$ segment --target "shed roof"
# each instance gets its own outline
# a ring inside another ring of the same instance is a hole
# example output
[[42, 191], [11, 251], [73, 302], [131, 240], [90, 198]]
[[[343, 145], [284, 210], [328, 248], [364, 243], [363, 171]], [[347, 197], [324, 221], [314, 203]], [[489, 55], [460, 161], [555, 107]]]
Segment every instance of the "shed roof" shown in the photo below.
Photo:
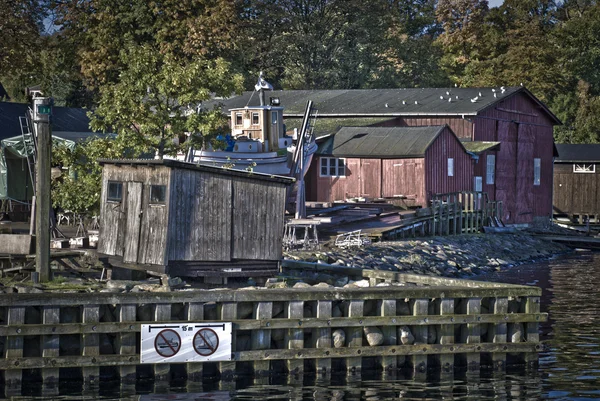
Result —
[[482, 141], [461, 141], [466, 150], [471, 153], [478, 154], [488, 150], [496, 149], [502, 142]]
[[[308, 100], [312, 100], [317, 108], [319, 117], [391, 117], [429, 115], [476, 115], [480, 112], [505, 99], [518, 93], [522, 93], [529, 97], [541, 107], [557, 124], [562, 123], [549, 109], [524, 87], [507, 87], [504, 92], [499, 88], [413, 88], [334, 90], [283, 90], [268, 92], [267, 97], [278, 97], [285, 108], [284, 115], [288, 117], [302, 117]], [[257, 106], [259, 102], [258, 96], [252, 96], [252, 92], [244, 92], [242, 95], [227, 99], [211, 101], [205, 105], [210, 107], [220, 103], [225, 110], [248, 106]]]
[[[53, 107], [52, 112], [52, 130], [64, 132], [92, 132], [89, 126], [89, 119], [87, 116], [87, 110], [78, 108], [58, 107]], [[4, 139], [21, 135], [21, 129], [19, 117], [25, 117], [30, 104], [5, 102], [0, 102], [0, 139]]]
[[556, 158], [556, 162], [600, 162], [600, 144], [555, 144], [558, 151], [558, 157]]
[[451, 130], [446, 126], [425, 126], [421, 127], [343, 127], [333, 136], [325, 140], [319, 147], [317, 154], [322, 155], [332, 155], [338, 157], [366, 157], [389, 158], [415, 158], [424, 157], [426, 151], [441, 132], [445, 129]]
[[185, 169], [208, 172], [217, 174], [234, 176], [272, 182], [277, 182], [285, 184], [292, 184], [296, 179], [289, 177], [239, 170], [209, 165], [185, 162], [169, 159], [100, 159], [97, 161], [102, 165], [108, 164], [121, 165], [162, 165], [173, 168]]

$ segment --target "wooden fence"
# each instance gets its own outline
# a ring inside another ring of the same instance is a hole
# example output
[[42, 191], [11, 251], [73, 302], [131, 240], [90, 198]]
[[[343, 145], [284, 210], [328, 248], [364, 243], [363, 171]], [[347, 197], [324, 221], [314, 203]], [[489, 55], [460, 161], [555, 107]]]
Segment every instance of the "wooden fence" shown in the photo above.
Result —
[[[325, 375], [333, 371], [359, 372], [365, 368], [395, 369], [410, 368], [417, 372], [434, 367], [450, 373], [459, 364], [476, 370], [482, 362], [503, 369], [513, 352], [520, 355], [516, 362], [535, 362], [539, 349], [538, 323], [547, 320], [547, 315], [540, 312], [540, 288], [509, 285], [310, 264], [286, 261], [285, 271], [299, 275], [316, 273], [341, 274], [353, 278], [368, 278], [372, 284], [389, 283], [385, 286], [365, 288], [303, 288], [195, 291], [157, 293], [31, 294], [6, 294], [0, 297], [0, 345], [2, 349], [0, 365], [7, 386], [19, 386], [26, 378], [52, 384], [65, 375], [79, 377], [88, 382], [97, 380], [101, 376], [119, 376], [124, 383], [143, 377], [153, 377], [157, 380], [176, 376], [198, 381], [207, 376], [228, 380], [242, 373], [261, 375], [271, 372], [299, 373], [311, 370]], [[202, 322], [223, 321], [233, 323], [232, 360], [224, 362], [140, 365], [140, 324], [157, 322]], [[370, 346], [365, 334], [376, 326], [383, 335], [383, 344]], [[408, 330], [414, 337], [414, 344], [404, 344], [401, 336]], [[338, 328], [345, 332], [345, 341], [334, 343], [333, 338]]]

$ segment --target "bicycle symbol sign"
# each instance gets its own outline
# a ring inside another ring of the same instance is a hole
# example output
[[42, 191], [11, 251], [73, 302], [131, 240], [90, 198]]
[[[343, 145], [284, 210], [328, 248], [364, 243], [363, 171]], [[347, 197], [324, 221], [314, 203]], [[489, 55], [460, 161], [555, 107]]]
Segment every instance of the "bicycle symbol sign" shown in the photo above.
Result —
[[216, 332], [209, 328], [203, 328], [196, 333], [193, 339], [193, 345], [194, 349], [199, 355], [204, 356], [209, 356], [215, 353], [218, 348], [219, 344], [219, 338]]
[[165, 329], [160, 332], [156, 335], [154, 343], [155, 349], [158, 354], [163, 357], [171, 357], [177, 354], [181, 348], [181, 339], [179, 335], [176, 331], [169, 329]]

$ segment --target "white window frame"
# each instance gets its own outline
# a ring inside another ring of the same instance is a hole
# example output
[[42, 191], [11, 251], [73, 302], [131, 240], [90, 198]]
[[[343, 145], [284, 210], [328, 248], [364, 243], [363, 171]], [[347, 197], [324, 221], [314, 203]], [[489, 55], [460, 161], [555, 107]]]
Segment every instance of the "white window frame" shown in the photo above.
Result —
[[[321, 157], [319, 163], [319, 177], [346, 177], [346, 158], [325, 157]], [[331, 174], [332, 162], [335, 169], [335, 174]], [[323, 174], [323, 170], [324, 166], [326, 169], [326, 174]], [[339, 161], [342, 161], [342, 165], [340, 165]]]
[[448, 177], [454, 177], [454, 158], [448, 158], [448, 166], [447, 164], [448, 170]]
[[586, 163], [580, 164], [574, 163], [573, 166], [573, 172], [576, 173], [594, 173], [596, 172], [595, 167], [597, 166], [593, 163], [587, 164]]
[[487, 185], [491, 185], [495, 184], [495, 174], [496, 156], [492, 154], [491, 155], [487, 155], [486, 162], [486, 183]]
[[235, 126], [238, 127], [243, 125], [243, 116], [242, 112], [235, 112]]
[[[260, 124], [260, 113], [258, 112], [252, 112], [251, 115], [251, 125], [254, 126], [259, 126]], [[256, 124], [255, 121], [255, 116], [256, 118]]]
[[541, 185], [541, 158], [534, 158], [533, 163], [534, 161], [534, 173], [533, 186], [537, 186]]

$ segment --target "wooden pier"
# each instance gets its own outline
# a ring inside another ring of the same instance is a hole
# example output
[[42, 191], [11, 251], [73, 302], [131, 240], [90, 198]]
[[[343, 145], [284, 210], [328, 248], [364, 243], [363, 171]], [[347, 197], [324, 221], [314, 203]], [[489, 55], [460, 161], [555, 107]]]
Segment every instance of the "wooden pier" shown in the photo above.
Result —
[[[381, 369], [387, 372], [405, 368], [420, 373], [434, 368], [447, 373], [459, 365], [476, 371], [483, 365], [503, 369], [509, 364], [535, 363], [542, 346], [539, 342], [538, 325], [547, 319], [547, 314], [540, 312], [541, 288], [433, 277], [288, 261], [284, 261], [283, 273], [288, 277], [302, 277], [305, 282], [324, 274], [333, 278], [368, 279], [372, 286], [368, 288], [274, 288], [206, 290], [154, 293], [124, 293], [6, 294], [0, 297], [0, 342], [2, 349], [0, 365], [7, 388], [20, 388], [22, 382], [29, 380], [52, 384], [65, 375], [96, 383], [100, 377], [120, 377], [124, 384], [142, 377], [152, 377], [156, 380], [184, 376], [189, 380], [202, 380], [205, 376], [231, 380], [239, 375], [253, 374], [318, 372], [321, 376], [340, 371], [356, 374], [363, 369]], [[232, 322], [232, 361], [170, 364], [140, 364], [140, 329], [142, 324], [201, 322]], [[382, 342], [372, 344], [368, 333], [382, 333]], [[414, 340], [406, 342], [403, 336], [410, 332]], [[345, 335], [345, 340], [340, 341], [340, 329]]]

